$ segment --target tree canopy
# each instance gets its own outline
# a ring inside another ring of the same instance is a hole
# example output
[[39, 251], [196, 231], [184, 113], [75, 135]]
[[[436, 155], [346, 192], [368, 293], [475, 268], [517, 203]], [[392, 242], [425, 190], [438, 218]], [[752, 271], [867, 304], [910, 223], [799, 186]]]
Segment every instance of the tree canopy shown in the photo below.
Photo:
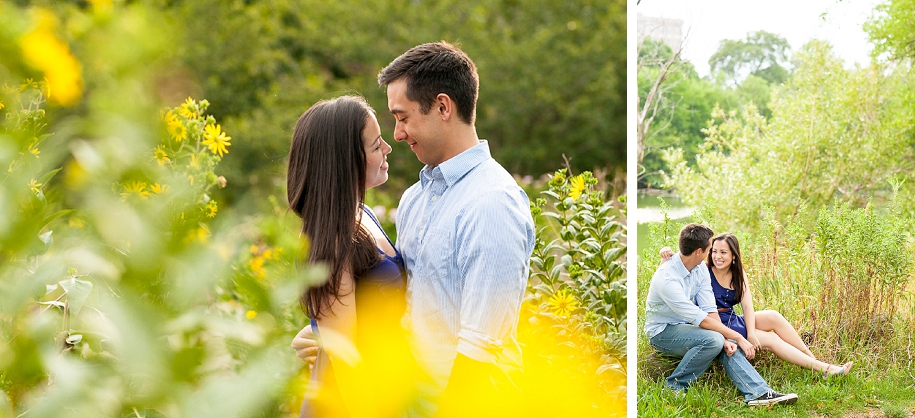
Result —
[[745, 40], [734, 40], [728, 39], [722, 40], [718, 49], [709, 60], [711, 71], [722, 71], [736, 84], [738, 80], [743, 79], [745, 74], [757, 76], [771, 83], [783, 83], [788, 75], [788, 71], [781, 65], [787, 61], [790, 47], [787, 41], [779, 35], [764, 31], [748, 33]]

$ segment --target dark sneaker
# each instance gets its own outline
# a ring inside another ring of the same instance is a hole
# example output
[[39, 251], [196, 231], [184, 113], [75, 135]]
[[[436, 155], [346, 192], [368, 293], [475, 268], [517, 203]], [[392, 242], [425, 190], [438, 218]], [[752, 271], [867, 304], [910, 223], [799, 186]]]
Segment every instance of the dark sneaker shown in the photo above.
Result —
[[768, 392], [757, 398], [746, 402], [748, 406], [764, 405], [769, 405], [782, 404], [789, 405], [794, 403], [798, 400], [798, 396], [795, 394], [783, 394], [770, 390]]

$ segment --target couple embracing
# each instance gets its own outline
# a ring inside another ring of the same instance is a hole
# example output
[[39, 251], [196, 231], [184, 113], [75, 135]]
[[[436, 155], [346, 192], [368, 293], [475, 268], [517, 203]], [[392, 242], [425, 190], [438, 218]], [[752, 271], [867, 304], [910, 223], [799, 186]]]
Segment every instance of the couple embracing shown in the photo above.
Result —
[[[300, 302], [313, 321], [294, 338], [292, 346], [303, 360], [316, 358], [301, 415], [305, 417], [346, 416], [464, 416], [475, 411], [469, 397], [482, 393], [514, 400], [519, 395], [511, 377], [521, 369], [521, 353], [515, 335], [534, 242], [534, 228], [527, 197], [511, 176], [491, 157], [488, 142], [478, 139], [474, 124], [479, 82], [476, 67], [463, 51], [443, 41], [415, 46], [379, 72], [378, 84], [387, 87], [388, 107], [395, 120], [394, 140], [406, 143], [424, 165], [417, 182], [403, 194], [396, 214], [397, 245], [387, 237], [372, 210], [364, 205], [365, 191], [386, 182], [390, 147], [383, 138], [373, 109], [359, 96], [345, 96], [315, 104], [297, 121], [289, 157], [287, 188], [290, 209], [302, 218], [302, 233], [309, 239], [308, 261], [327, 265], [328, 282], [305, 290]], [[405, 381], [396, 379], [414, 369], [421, 371]]]
[[[783, 394], [773, 390], [747, 360], [753, 358], [758, 350], [769, 350], [782, 360], [822, 373], [824, 378], [850, 373], [854, 364], [850, 362], [839, 366], [817, 360], [792, 325], [776, 310], [754, 311], [750, 289], [744, 269], [738, 241], [734, 234], [723, 233], [716, 236], [708, 226], [693, 223], [685, 226], [679, 233], [679, 252], [675, 254], [667, 247], [661, 250], [662, 262], [651, 281], [647, 295], [645, 329], [650, 345], [660, 352], [682, 358], [675, 370], [666, 379], [666, 388], [682, 395], [717, 357], [728, 377], [743, 396], [747, 405], [794, 404], [799, 397], [795, 394]], [[739, 304], [743, 309], [743, 315], [736, 314], [732, 309]]]

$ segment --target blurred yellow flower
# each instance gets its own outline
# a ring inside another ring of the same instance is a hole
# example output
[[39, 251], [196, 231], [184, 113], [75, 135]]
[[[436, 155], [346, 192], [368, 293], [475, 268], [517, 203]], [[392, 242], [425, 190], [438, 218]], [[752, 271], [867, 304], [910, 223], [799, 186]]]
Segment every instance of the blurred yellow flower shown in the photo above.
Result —
[[186, 243], [189, 243], [193, 241], [197, 241], [201, 243], [207, 243], [210, 234], [208, 230], [202, 225], [194, 230], [189, 231], [188, 235], [185, 240]]
[[57, 26], [56, 16], [51, 12], [45, 9], [36, 9], [34, 20], [35, 27], [19, 39], [25, 62], [32, 67], [44, 73], [46, 82], [46, 93], [49, 101], [64, 106], [72, 106], [79, 100], [82, 94], [82, 84], [81, 65], [71, 52], [69, 46], [54, 33]]
[[36, 194], [40, 193], [40, 190], [43, 184], [42, 183], [38, 183], [35, 179], [31, 179], [29, 183], [29, 186], [32, 191]]
[[218, 209], [217, 204], [215, 200], [211, 200], [206, 206], [205, 208], [207, 217], [211, 218], [215, 217], [218, 211]]
[[253, 310], [248, 310], [245, 315], [248, 320], [253, 319], [257, 316], [257, 312]]
[[122, 196], [121, 200], [122, 202], [133, 198], [137, 198], [141, 200], [146, 200], [150, 196], [150, 192], [146, 190], [147, 186], [147, 182], [137, 181], [130, 181], [123, 185], [123, 192], [119, 194]]
[[569, 195], [573, 200], [577, 200], [585, 190], [585, 181], [583, 175], [579, 175], [572, 178], [570, 182], [570, 188]]
[[221, 157], [228, 152], [226, 148], [231, 145], [230, 143], [231, 137], [225, 135], [225, 133], [221, 131], [221, 125], [216, 125], [214, 126], [209, 124], [205, 126], [204, 140], [202, 143], [207, 146], [214, 155], [218, 155]]
[[168, 192], [169, 190], [169, 186], [165, 184], [162, 184], [156, 183], [150, 186], [150, 190], [153, 194], [158, 195], [164, 194]]
[[69, 227], [78, 229], [82, 229], [84, 226], [84, 222], [81, 218], [73, 217], [68, 220], [68, 223]]
[[5, 107], [3, 103], [1, 101], [0, 103], [0, 109], [3, 109]]
[[162, 166], [166, 163], [171, 161], [168, 156], [165, 150], [162, 146], [158, 146], [155, 150], [154, 156], [159, 165]]
[[183, 123], [179, 120], [173, 110], [169, 110], [164, 117], [168, 133], [170, 134], [175, 141], [179, 142], [187, 137], [187, 130]]
[[578, 306], [578, 302], [574, 297], [574, 295], [570, 294], [567, 289], [561, 289], [550, 297], [548, 303], [551, 309], [552, 313], [556, 316], [564, 318], [569, 316]]
[[[190, 158], [190, 162], [189, 166], [197, 169], [201, 169], [200, 168], [196, 154], [191, 154]], [[191, 181], [191, 184], [193, 184], [193, 181]]]
[[[31, 154], [32, 154], [37, 158], [39, 157], [41, 152], [40, 151], [37, 147], [37, 144], [33, 143], [29, 145], [28, 150]], [[1, 109], [3, 107], [1, 106], [0, 106]]]
[[183, 116], [189, 119], [197, 119], [197, 106], [194, 100], [189, 96], [184, 103], [178, 108], [178, 113]]
[[263, 268], [265, 261], [264, 257], [258, 256], [254, 256], [249, 262], [249, 267], [256, 277], [260, 277], [261, 278], [265, 277], [266, 273], [265, 269]]

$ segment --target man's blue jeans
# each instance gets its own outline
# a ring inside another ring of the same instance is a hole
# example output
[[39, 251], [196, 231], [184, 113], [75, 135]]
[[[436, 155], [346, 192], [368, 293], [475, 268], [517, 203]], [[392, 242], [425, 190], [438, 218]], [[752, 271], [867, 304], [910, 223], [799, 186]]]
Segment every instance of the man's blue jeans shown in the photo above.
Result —
[[668, 324], [662, 332], [649, 339], [650, 345], [660, 352], [683, 358], [676, 369], [666, 380], [667, 386], [674, 390], [684, 390], [702, 374], [717, 356], [728, 376], [747, 401], [757, 398], [771, 389], [749, 362], [740, 347], [732, 356], [728, 356], [723, 349], [725, 339], [722, 333], [687, 324]]

